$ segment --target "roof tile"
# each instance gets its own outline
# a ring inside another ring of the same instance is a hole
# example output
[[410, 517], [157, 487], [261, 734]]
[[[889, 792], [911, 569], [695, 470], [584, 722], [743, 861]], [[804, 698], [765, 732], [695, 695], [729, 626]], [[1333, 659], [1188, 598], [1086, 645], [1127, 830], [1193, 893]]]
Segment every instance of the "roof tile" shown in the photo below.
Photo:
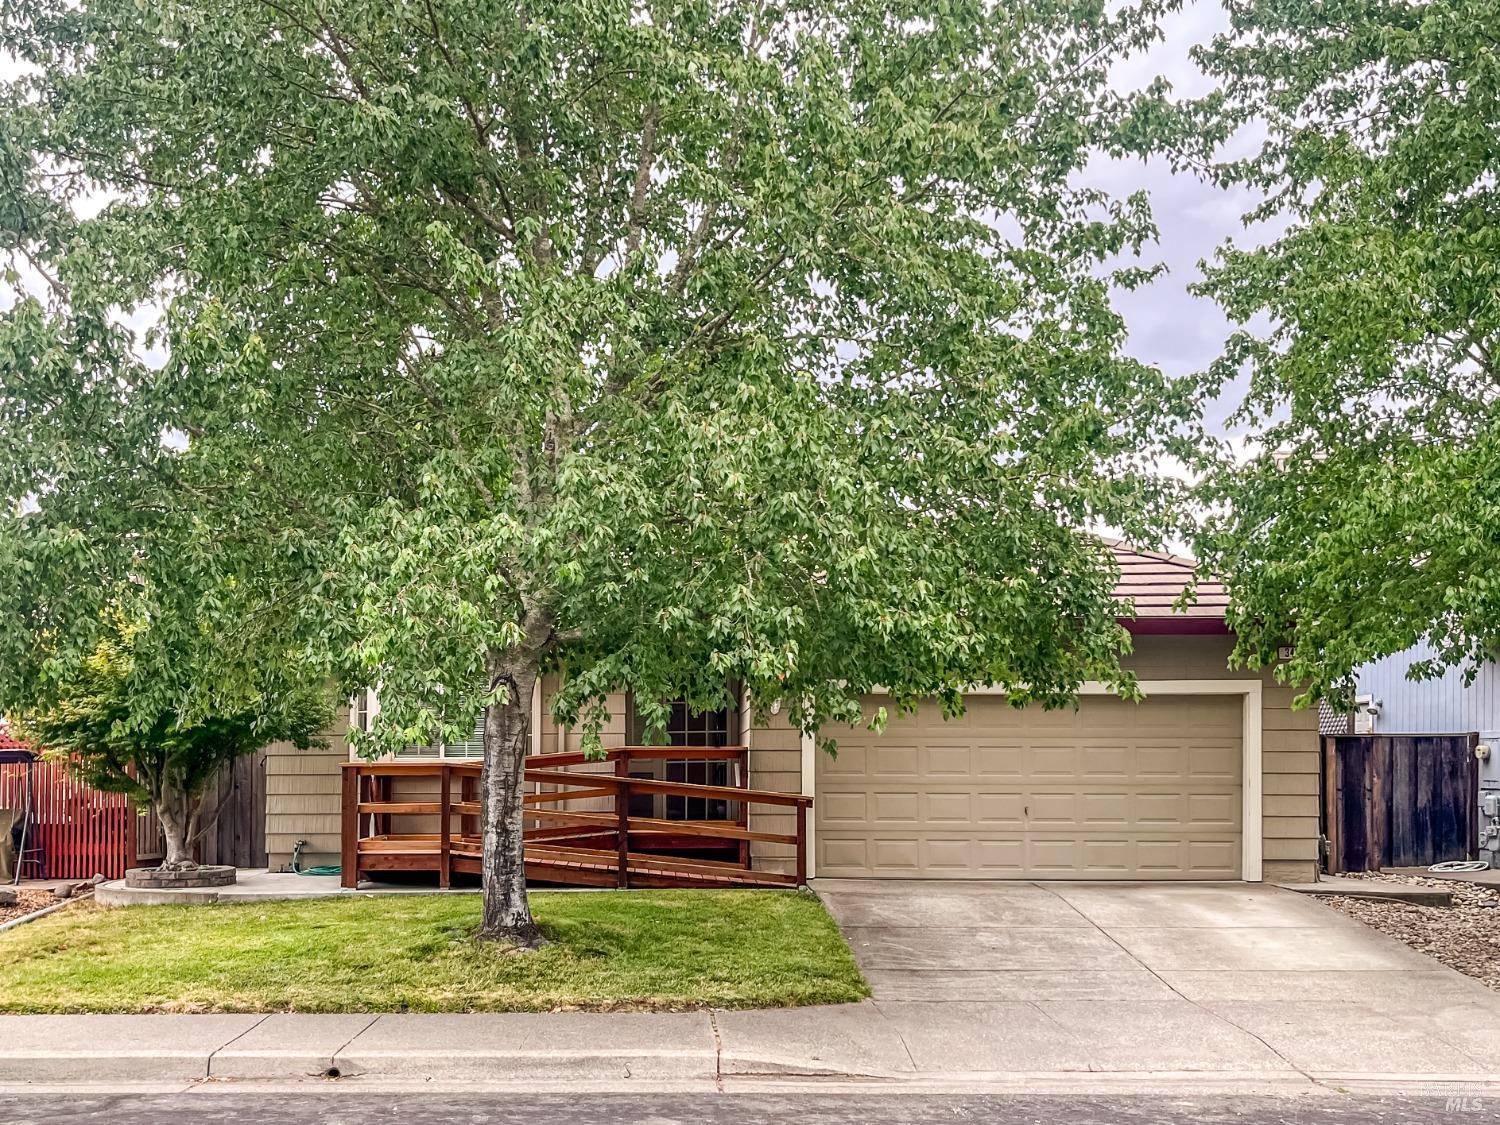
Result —
[[[1134, 602], [1134, 618], [1201, 618], [1224, 619], [1229, 599], [1221, 581], [1212, 575], [1200, 574], [1195, 560], [1161, 553], [1141, 550], [1119, 541], [1108, 540], [1121, 574], [1113, 594], [1117, 600]], [[1174, 605], [1195, 575], [1199, 575], [1195, 602], [1183, 608], [1174, 610]]]

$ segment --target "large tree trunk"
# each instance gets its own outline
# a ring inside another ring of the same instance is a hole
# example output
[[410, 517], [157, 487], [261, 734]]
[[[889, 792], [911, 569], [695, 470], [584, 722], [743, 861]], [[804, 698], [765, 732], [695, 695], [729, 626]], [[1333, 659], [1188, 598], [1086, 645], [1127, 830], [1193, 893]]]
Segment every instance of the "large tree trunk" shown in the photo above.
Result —
[[507, 688], [507, 703], [487, 709], [484, 727], [484, 764], [481, 783], [483, 847], [483, 915], [479, 938], [506, 942], [522, 949], [536, 949], [547, 942], [531, 916], [526, 889], [523, 842], [523, 761], [529, 750], [532, 696], [538, 673], [536, 658], [499, 653], [489, 661], [490, 683]]
[[190, 804], [185, 795], [169, 791], [153, 797], [153, 804], [165, 838], [165, 856], [160, 867], [170, 870], [182, 870], [197, 867], [192, 852], [192, 841], [190, 827]]

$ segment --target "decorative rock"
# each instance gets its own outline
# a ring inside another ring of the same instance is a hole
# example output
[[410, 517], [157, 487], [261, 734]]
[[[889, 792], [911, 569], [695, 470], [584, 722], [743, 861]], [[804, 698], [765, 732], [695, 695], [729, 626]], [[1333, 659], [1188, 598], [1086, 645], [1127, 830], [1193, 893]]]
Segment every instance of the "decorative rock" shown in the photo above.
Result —
[[1320, 897], [1330, 906], [1495, 989], [1500, 991], [1500, 927], [1494, 914], [1500, 895], [1494, 888], [1468, 882], [1437, 880], [1387, 873], [1351, 873], [1340, 878], [1367, 880], [1376, 883], [1452, 889], [1453, 904], [1445, 908], [1371, 899]]
[[18, 900], [18, 892], [16, 888], [11, 886], [0, 886], [0, 906], [8, 906], [15, 905]]
[[78, 890], [79, 884], [71, 882], [66, 882], [56, 885], [53, 892], [56, 897], [60, 899], [68, 899], [74, 897]]
[[128, 887], [140, 889], [169, 890], [220, 887], [236, 883], [236, 868], [225, 865], [204, 865], [196, 868], [180, 870], [166, 870], [158, 868], [139, 868], [127, 870], [125, 880]]

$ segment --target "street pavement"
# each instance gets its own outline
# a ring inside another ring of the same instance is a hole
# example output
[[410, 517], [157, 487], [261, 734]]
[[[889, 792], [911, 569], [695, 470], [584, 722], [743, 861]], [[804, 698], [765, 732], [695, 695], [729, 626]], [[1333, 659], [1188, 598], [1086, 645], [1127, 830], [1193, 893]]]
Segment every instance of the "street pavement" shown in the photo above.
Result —
[[243, 1090], [230, 1095], [206, 1090], [202, 1093], [149, 1095], [0, 1095], [0, 1120], [10, 1125], [191, 1125], [209, 1120], [224, 1125], [280, 1125], [291, 1122], [324, 1125], [364, 1125], [388, 1121], [411, 1125], [529, 1125], [554, 1121], [577, 1125], [753, 1125], [758, 1122], [804, 1125], [932, 1125], [973, 1122], [983, 1125], [1017, 1125], [1056, 1121], [1076, 1125], [1475, 1125], [1500, 1119], [1500, 1098], [1449, 1099], [1445, 1097], [1369, 1098], [1325, 1094], [1295, 1097], [1139, 1096], [1069, 1097], [817, 1093], [808, 1092], [732, 1095], [629, 1094], [577, 1095], [472, 1094], [425, 1091], [375, 1097], [348, 1091], [305, 1094]]

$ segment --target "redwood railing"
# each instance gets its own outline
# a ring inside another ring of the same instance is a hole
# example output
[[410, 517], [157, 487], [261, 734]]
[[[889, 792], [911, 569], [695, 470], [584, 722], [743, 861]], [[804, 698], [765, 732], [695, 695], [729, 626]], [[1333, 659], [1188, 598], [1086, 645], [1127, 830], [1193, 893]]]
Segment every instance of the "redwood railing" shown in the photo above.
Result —
[[[807, 879], [807, 819], [811, 796], [749, 789], [745, 747], [658, 747], [619, 747], [596, 759], [578, 752], [528, 756], [522, 776], [539, 788], [523, 796], [528, 875], [551, 881], [614, 885], [700, 885], [704, 883], [802, 886]], [[478, 761], [398, 761], [344, 763], [342, 790], [342, 862], [344, 886], [354, 887], [365, 871], [436, 871], [440, 886], [448, 886], [454, 871], [478, 872], [481, 849]], [[739, 763], [736, 786], [630, 777], [629, 764], [644, 759], [672, 761], [723, 760]], [[729, 802], [738, 811], [728, 820], [684, 820], [630, 815], [630, 798], [645, 793]], [[794, 850], [795, 875], [750, 870], [749, 846], [753, 841], [786, 845]], [[753, 804], [790, 809], [797, 827], [792, 834], [750, 830], [747, 811]], [[739, 852], [738, 864], [641, 851], [636, 847], [666, 841], [679, 851], [725, 845]], [[398, 798], [393, 789], [396, 779], [436, 778], [437, 794], [420, 799]], [[393, 817], [436, 816], [436, 833], [393, 833]], [[553, 805], [602, 799], [605, 809], [557, 808]], [[568, 767], [612, 763], [614, 772], [568, 772]]]
[[[87, 879], [99, 873], [109, 878], [123, 878], [126, 868], [136, 866], [147, 853], [143, 852], [137, 811], [127, 795], [96, 790], [71, 774], [63, 762], [39, 760], [33, 764], [32, 808], [35, 816], [28, 831], [27, 852], [39, 847], [45, 871], [23, 870], [22, 877], [40, 876], [57, 879]], [[0, 764], [0, 807], [20, 809], [25, 805], [28, 767], [25, 763]]]

